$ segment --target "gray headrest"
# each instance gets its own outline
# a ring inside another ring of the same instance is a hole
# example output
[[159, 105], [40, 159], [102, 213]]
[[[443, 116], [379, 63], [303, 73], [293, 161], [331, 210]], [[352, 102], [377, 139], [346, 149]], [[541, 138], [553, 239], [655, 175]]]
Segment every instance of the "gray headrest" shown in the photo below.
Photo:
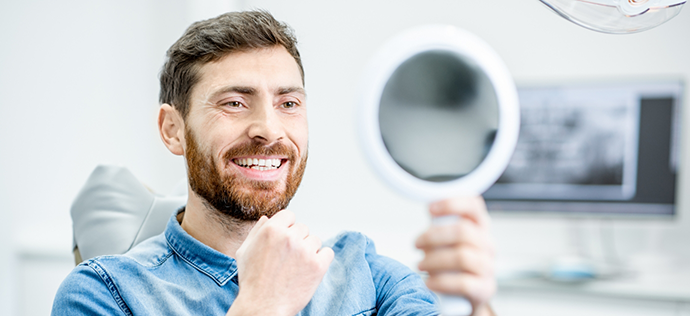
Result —
[[122, 254], [143, 240], [163, 232], [172, 213], [184, 206], [187, 200], [187, 195], [163, 196], [154, 194], [140, 182], [136, 178], [128, 169], [119, 166], [105, 165], [100, 165], [92, 173], [73, 203], [71, 210], [73, 225], [74, 247], [78, 246], [82, 259], [87, 260], [96, 256], [110, 254]]

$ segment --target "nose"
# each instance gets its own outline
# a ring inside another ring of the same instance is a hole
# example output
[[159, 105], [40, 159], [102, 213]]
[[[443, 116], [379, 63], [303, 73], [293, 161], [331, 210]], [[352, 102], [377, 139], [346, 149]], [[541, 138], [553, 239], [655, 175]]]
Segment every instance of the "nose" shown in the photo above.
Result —
[[281, 121], [271, 103], [266, 102], [254, 108], [252, 112], [250, 120], [251, 120], [248, 130], [248, 136], [252, 139], [261, 143], [267, 144], [271, 144], [282, 139], [284, 136], [284, 130]]

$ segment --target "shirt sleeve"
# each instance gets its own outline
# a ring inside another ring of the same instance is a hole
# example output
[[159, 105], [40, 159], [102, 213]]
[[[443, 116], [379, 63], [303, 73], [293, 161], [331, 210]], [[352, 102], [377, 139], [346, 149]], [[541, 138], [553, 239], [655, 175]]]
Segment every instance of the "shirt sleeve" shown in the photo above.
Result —
[[118, 294], [117, 288], [108, 275], [96, 262], [90, 260], [81, 264], [74, 269], [61, 284], [54, 300], [51, 315], [55, 316], [70, 315], [131, 315], [131, 313]]
[[377, 254], [373, 242], [367, 238], [367, 243], [365, 256], [370, 267], [374, 283], [376, 287], [377, 302], [376, 306], [379, 316], [398, 315], [439, 315], [436, 305], [437, 301], [436, 295], [427, 288], [420, 276], [404, 265], [390, 258]]

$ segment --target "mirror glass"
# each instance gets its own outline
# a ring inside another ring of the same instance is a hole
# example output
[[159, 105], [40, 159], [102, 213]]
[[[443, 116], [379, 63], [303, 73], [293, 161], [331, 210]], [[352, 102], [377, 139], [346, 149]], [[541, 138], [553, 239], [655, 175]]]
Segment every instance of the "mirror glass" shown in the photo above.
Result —
[[381, 95], [378, 116], [381, 135], [385, 146], [390, 155], [401, 168], [418, 179], [434, 182], [442, 182], [454, 180], [467, 175], [480, 165], [489, 152], [495, 140], [499, 122], [498, 100], [494, 86], [484, 71], [470, 60], [450, 51], [432, 50], [418, 53], [405, 61], [397, 67], [386, 83]]

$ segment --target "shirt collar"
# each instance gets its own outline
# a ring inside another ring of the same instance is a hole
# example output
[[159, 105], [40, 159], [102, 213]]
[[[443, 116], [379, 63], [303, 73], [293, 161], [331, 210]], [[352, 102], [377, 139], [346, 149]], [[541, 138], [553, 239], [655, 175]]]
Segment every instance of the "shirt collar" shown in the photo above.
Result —
[[184, 211], [184, 207], [179, 211], [173, 213], [167, 225], [165, 232], [165, 236], [168, 244], [173, 251], [183, 260], [202, 273], [213, 279], [219, 286], [223, 286], [237, 274], [237, 267], [235, 259], [224, 254], [200, 242], [190, 235], [182, 228], [177, 220], [177, 215]]

